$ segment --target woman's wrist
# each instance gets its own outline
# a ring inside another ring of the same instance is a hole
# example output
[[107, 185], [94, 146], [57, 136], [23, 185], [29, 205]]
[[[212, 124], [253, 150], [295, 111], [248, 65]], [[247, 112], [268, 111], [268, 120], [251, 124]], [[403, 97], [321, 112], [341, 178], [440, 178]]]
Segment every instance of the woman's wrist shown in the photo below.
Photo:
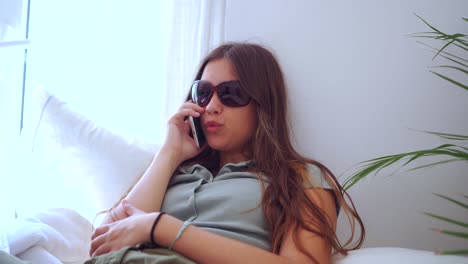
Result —
[[151, 227], [151, 229], [149, 235], [149, 239], [152, 244], [157, 245], [155, 238], [155, 230], [158, 224], [158, 223], [162, 217], [165, 213], [163, 212], [159, 212], [155, 217], [155, 218]]
[[117, 221], [121, 219], [118, 216], [118, 212], [119, 208], [117, 207], [121, 207], [120, 203], [115, 207], [114, 207], [109, 210], [101, 223], [101, 225], [105, 224], [109, 224]]
[[153, 213], [148, 213], [143, 215], [144, 221], [137, 225], [142, 228], [138, 229], [142, 231], [137, 232], [140, 233], [141, 239], [140, 241], [143, 243], [151, 243], [152, 227], [154, 221], [159, 214], [159, 212], [151, 212]]
[[168, 146], [163, 146], [158, 153], [154, 159], [153, 162], [157, 159], [165, 159], [167, 163], [168, 164], [175, 169], [176, 168], [185, 160], [181, 160], [182, 155]]
[[178, 219], [167, 214], [163, 214], [160, 218], [155, 228], [153, 235], [154, 240], [156, 244], [162, 247], [167, 247], [173, 242], [177, 235], [180, 229], [183, 225], [183, 222]]

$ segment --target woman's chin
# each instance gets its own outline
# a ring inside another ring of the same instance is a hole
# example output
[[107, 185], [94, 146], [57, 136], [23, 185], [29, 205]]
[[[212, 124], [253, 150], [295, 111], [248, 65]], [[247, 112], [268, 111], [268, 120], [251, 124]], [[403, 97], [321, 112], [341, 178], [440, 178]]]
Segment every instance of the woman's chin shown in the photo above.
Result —
[[225, 151], [225, 147], [224, 149], [223, 145], [217, 144], [208, 143], [209, 147], [214, 150], [219, 151], [223, 151], [221, 152]]
[[219, 140], [212, 140], [208, 139], [208, 143], [209, 147], [217, 151], [221, 151], [223, 152], [228, 150], [229, 148], [226, 143]]

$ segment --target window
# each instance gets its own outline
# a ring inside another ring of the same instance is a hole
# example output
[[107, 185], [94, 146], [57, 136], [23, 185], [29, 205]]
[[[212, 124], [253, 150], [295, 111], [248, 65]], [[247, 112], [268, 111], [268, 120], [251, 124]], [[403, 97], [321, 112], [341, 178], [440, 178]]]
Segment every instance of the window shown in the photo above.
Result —
[[26, 38], [27, 12], [28, 2], [21, 0], [0, 0], [0, 128], [0, 178], [2, 189], [0, 193], [1, 204], [0, 211], [0, 224], [13, 220], [15, 217], [15, 206], [14, 202], [11, 198], [14, 191], [12, 187], [14, 179], [14, 174], [18, 166], [17, 158], [20, 154], [19, 147], [19, 139], [21, 124], [22, 103], [25, 54], [28, 42]]
[[[12, 203], [2, 203], [0, 210], [0, 219], [13, 219], [18, 210], [18, 218], [35, 207], [31, 202], [41, 203], [40, 199], [48, 195], [57, 201], [56, 195], [64, 193], [63, 184], [73, 185], [51, 168], [46, 171], [34, 171], [27, 173], [31, 148], [18, 148], [23, 105], [22, 100], [24, 94], [25, 102], [24, 111], [38, 116], [39, 110], [26, 103], [36, 95], [34, 91], [40, 87], [55, 95], [72, 109], [90, 119], [100, 126], [120, 135], [158, 144], [164, 139], [167, 119], [182, 103], [201, 57], [222, 41], [224, 22], [224, 1], [212, 1], [96, 0], [0, 0], [0, 22], [5, 21], [22, 40], [28, 39], [31, 43], [25, 52], [25, 41], [13, 48], [0, 48], [0, 91], [0, 118], [2, 128], [0, 132], [0, 173], [3, 192], [1, 198]], [[24, 117], [23, 136], [36, 128], [37, 124]], [[64, 203], [76, 204], [77, 199], [65, 192]], [[13, 194], [21, 191], [19, 202], [15, 202]], [[44, 189], [55, 189], [57, 193], [44, 193]], [[80, 170], [79, 163], [69, 169]], [[60, 177], [56, 182], [50, 174]], [[2, 26], [1, 37], [5, 35]], [[19, 167], [27, 169], [19, 172]], [[50, 153], [57, 153], [47, 148]]]
[[164, 24], [165, 16], [163, 1], [141, 0], [137, 1], [73, 0], [69, 1], [53, 0], [37, 1], [31, 0], [30, 37], [33, 43], [28, 60], [27, 88], [30, 91], [40, 86], [54, 94], [90, 119], [95, 120], [98, 124], [122, 135], [144, 139], [155, 142], [162, 140], [164, 133], [160, 127], [164, 122], [158, 99], [164, 96], [163, 81], [165, 74], [165, 53], [167, 42]]

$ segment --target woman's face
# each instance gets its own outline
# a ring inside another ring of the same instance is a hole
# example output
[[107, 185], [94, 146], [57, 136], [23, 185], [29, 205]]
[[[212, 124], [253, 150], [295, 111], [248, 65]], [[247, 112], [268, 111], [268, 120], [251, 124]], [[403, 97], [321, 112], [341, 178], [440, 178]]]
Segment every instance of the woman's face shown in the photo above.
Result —
[[[219, 151], [223, 154], [237, 155], [242, 153], [244, 145], [250, 140], [254, 133], [257, 125], [256, 107], [252, 100], [248, 105], [240, 107], [231, 107], [223, 105], [215, 91], [209, 103], [205, 107], [205, 111], [201, 117], [204, 132], [209, 146], [214, 149]], [[211, 83], [214, 86], [227, 81], [238, 80], [237, 76], [230, 62], [226, 59], [219, 59], [208, 62], [200, 79]]]

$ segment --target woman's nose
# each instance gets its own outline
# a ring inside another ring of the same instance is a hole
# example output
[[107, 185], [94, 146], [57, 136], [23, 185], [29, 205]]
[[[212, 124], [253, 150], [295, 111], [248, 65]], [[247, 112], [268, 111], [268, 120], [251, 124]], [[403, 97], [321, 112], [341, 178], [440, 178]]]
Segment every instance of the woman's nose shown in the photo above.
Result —
[[205, 111], [211, 114], [220, 114], [223, 110], [223, 105], [220, 100], [217, 94], [217, 92], [214, 92], [210, 100], [206, 106]]

